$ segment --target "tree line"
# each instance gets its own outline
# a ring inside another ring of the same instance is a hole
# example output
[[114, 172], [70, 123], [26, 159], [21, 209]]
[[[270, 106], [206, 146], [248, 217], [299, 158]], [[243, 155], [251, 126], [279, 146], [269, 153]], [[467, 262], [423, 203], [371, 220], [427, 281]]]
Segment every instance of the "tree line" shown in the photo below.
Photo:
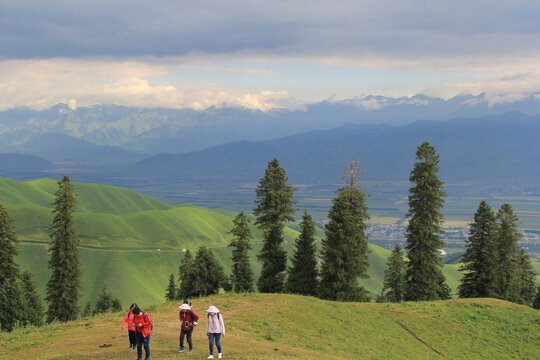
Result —
[[[306, 208], [303, 213], [300, 234], [295, 242], [294, 253], [290, 260], [291, 266], [287, 268], [287, 255], [282, 246], [284, 239], [283, 230], [286, 223], [294, 220], [294, 187], [287, 184], [286, 173], [276, 158], [269, 162], [256, 190], [255, 225], [263, 231], [263, 247], [257, 257], [262, 264], [261, 273], [256, 283], [259, 292], [268, 293], [283, 292], [315, 296], [325, 299], [343, 301], [370, 301], [369, 293], [358, 283], [358, 278], [366, 278], [369, 265], [366, 229], [369, 217], [365, 193], [360, 189], [359, 175], [362, 171], [355, 159], [346, 165], [343, 176], [345, 182], [337, 191], [330, 210], [320, 253], [315, 244], [315, 225]], [[438, 178], [439, 158], [434, 147], [426, 141], [417, 148], [415, 162], [409, 178], [412, 185], [409, 190], [406, 237], [406, 249], [396, 245], [387, 261], [382, 290], [375, 300], [392, 302], [449, 299], [452, 295], [443, 273], [440, 251], [444, 246], [441, 225], [443, 221], [444, 183]], [[461, 297], [494, 297], [540, 307], [540, 294], [535, 285], [535, 275], [529, 258], [525, 251], [517, 246], [518, 239], [517, 220], [509, 204], [504, 204], [496, 217], [492, 213], [488, 226], [479, 224], [481, 216], [476, 213], [460, 269], [464, 274], [457, 293]], [[220, 287], [238, 292], [254, 291], [253, 271], [250, 267], [248, 251], [251, 237], [248, 217], [242, 212], [235, 218], [231, 232], [233, 249], [231, 275], [226, 278], [220, 265], [213, 265], [215, 277], [208, 277], [209, 287], [201, 286], [201, 274], [213, 272], [198, 260], [199, 252], [208, 250], [201, 247], [194, 262], [188, 249], [178, 271], [180, 285], [177, 289], [172, 273], [166, 297], [170, 299], [199, 296], [217, 292]], [[483, 213], [486, 203], [482, 201], [478, 212]]]
[[[369, 264], [366, 228], [369, 217], [365, 193], [361, 190], [359, 178], [362, 171], [354, 158], [346, 167], [342, 178], [346, 181], [337, 191], [328, 214], [329, 219], [319, 253], [315, 244], [315, 225], [307, 209], [303, 213], [300, 236], [296, 239], [291, 266], [287, 267], [287, 254], [283, 247], [285, 223], [294, 221], [294, 187], [287, 183], [286, 173], [276, 158], [269, 162], [256, 190], [254, 223], [263, 233], [263, 247], [257, 257], [263, 266], [256, 282], [258, 292], [269, 293], [287, 292], [340, 301], [370, 301], [369, 293], [358, 283], [358, 278], [367, 278]], [[427, 141], [417, 148], [415, 162], [409, 178], [412, 185], [409, 189], [405, 255], [399, 246], [395, 247], [387, 262], [382, 293], [377, 297], [378, 301], [410, 301], [448, 299], [452, 295], [442, 272], [442, 262], [439, 251], [445, 245], [441, 238], [443, 216], [441, 212], [444, 202], [443, 182], [438, 178], [439, 156]], [[528, 254], [516, 244], [521, 236], [517, 230], [517, 219], [509, 204], [504, 204], [495, 216], [484, 200], [476, 212], [460, 269], [464, 274], [458, 292], [461, 297], [489, 296], [540, 307], [540, 293], [535, 286], [535, 276]], [[64, 175], [55, 194], [53, 220], [50, 229], [49, 266], [51, 273], [47, 286], [47, 322], [75, 320], [81, 312], [78, 306], [81, 272], [80, 267], [79, 240], [74, 226], [73, 213], [77, 205], [73, 187], [68, 176]], [[254, 275], [250, 265], [249, 252], [252, 238], [249, 217], [242, 212], [235, 217], [231, 231], [232, 267], [230, 276], [225, 276], [223, 269], [210, 249], [200, 246], [194, 257], [188, 249], [178, 268], [179, 286], [172, 273], [166, 293], [168, 299], [187, 298], [215, 294], [222, 288], [227, 291], [244, 292], [254, 291]], [[18, 325], [42, 325], [44, 315], [43, 306], [30, 273], [20, 274], [15, 260], [17, 239], [13, 229], [13, 220], [4, 206], [0, 205], [0, 329], [9, 331]], [[100, 312], [119, 308], [119, 301], [104, 288], [94, 311]], [[91, 308], [88, 303], [82, 314], [90, 314]]]

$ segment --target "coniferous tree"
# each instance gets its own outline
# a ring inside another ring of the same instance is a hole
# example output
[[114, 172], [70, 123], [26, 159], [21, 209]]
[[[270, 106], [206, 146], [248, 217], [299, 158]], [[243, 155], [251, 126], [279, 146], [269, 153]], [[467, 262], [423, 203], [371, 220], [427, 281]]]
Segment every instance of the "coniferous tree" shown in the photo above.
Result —
[[229, 275], [225, 277], [225, 279], [222, 283], [221, 285], [222, 289], [226, 292], [231, 292], [233, 289], [233, 276], [234, 275], [230, 274]]
[[193, 276], [193, 286], [190, 295], [195, 296], [206, 296], [218, 293], [222, 283], [226, 278], [221, 265], [210, 250], [205, 247], [201, 246], [198, 251], [194, 260], [192, 276]]
[[83, 317], [87, 317], [91, 315], [92, 313], [91, 303], [92, 302], [88, 301], [85, 306], [82, 312], [82, 315]]
[[180, 285], [178, 289], [178, 299], [188, 299], [191, 295], [193, 284], [193, 258], [190, 250], [186, 250], [184, 257], [181, 262], [179, 268], [179, 275]]
[[295, 220], [292, 216], [295, 210], [292, 206], [297, 202], [293, 200], [294, 187], [287, 184], [287, 178], [285, 175], [285, 170], [279, 165], [279, 161], [275, 158], [268, 163], [264, 177], [260, 179], [256, 194], [257, 198], [255, 202], [257, 205], [253, 212], [257, 218], [255, 223], [263, 232], [264, 244], [258, 258], [262, 263], [261, 273], [257, 283], [258, 288], [260, 292], [271, 293], [278, 293], [283, 291], [285, 272], [287, 264], [287, 256], [285, 251], [280, 244], [283, 242], [283, 230], [285, 222]]
[[496, 243], [498, 270], [497, 283], [497, 288], [498, 296], [503, 299], [507, 299], [513, 297], [511, 293], [515, 287], [511, 285], [512, 279], [512, 275], [515, 271], [515, 261], [518, 251], [518, 242], [522, 235], [518, 232], [517, 223], [518, 219], [511, 207], [509, 203], [504, 203], [499, 210], [497, 214], [497, 226]]
[[518, 248], [516, 257], [512, 260], [510, 280], [508, 292], [507, 290], [505, 301], [506, 300], [517, 303], [531, 306], [534, 300], [536, 293], [536, 274], [532, 266], [530, 258], [524, 249]]
[[525, 304], [529, 304], [533, 301], [535, 284], [534, 281], [535, 276], [530, 263], [530, 259], [523, 249], [520, 248], [517, 244], [522, 235], [518, 232], [518, 220], [509, 203], [504, 203], [499, 210], [497, 214], [497, 232], [496, 236], [497, 262], [498, 266], [496, 284], [498, 297], [513, 302]]
[[37, 292], [35, 283], [32, 278], [31, 274], [28, 272], [23, 272], [21, 279], [21, 290], [24, 301], [25, 307], [24, 313], [25, 317], [25, 322], [32, 325], [37, 326], [41, 326], [43, 323], [44, 310], [41, 298]]
[[381, 292], [382, 296], [380, 300], [388, 302], [400, 302], [404, 300], [405, 284], [405, 278], [406, 264], [403, 255], [402, 249], [399, 245], [395, 245], [387, 261], [387, 267], [384, 272], [383, 288]]
[[106, 286], [104, 286], [102, 292], [98, 298], [95, 307], [95, 312], [98, 313], [113, 312], [117, 312], [122, 309], [121, 304], [118, 298], [114, 297], [111, 292], [107, 291]]
[[406, 232], [407, 244], [407, 256], [410, 260], [407, 264], [405, 296], [405, 300], [431, 300], [449, 298], [449, 288], [446, 284], [442, 269], [442, 263], [439, 251], [445, 244], [440, 237], [443, 233], [440, 225], [443, 219], [441, 211], [444, 201], [443, 182], [436, 176], [439, 169], [439, 157], [434, 149], [427, 141], [418, 147], [416, 154], [416, 162], [410, 174], [410, 181], [413, 185], [409, 190], [409, 211], [407, 215], [409, 221]]
[[174, 274], [171, 273], [168, 286], [166, 291], [165, 298], [170, 301], [173, 300], [177, 299], [177, 290], [175, 284]]
[[538, 287], [536, 291], [536, 296], [533, 303], [533, 308], [538, 309], [540, 309], [540, 285], [538, 285]]
[[496, 284], [495, 282], [497, 270], [496, 246], [495, 242], [496, 230], [496, 218], [490, 206], [482, 200], [474, 216], [474, 220], [471, 224], [470, 233], [466, 243], [466, 251], [461, 260], [462, 264], [458, 270], [465, 272], [458, 288], [459, 296], [463, 298], [480, 297], [492, 297], [496, 296]]
[[15, 257], [18, 253], [16, 247], [18, 242], [14, 231], [13, 230], [13, 220], [4, 206], [0, 204], [0, 287], [7, 282], [15, 282], [19, 274], [18, 266], [15, 261]]
[[337, 190], [337, 197], [333, 199], [333, 204], [328, 214], [329, 222], [326, 227], [325, 238], [322, 242], [322, 255], [321, 278], [319, 296], [325, 299], [343, 301], [365, 301], [369, 300], [366, 290], [358, 284], [358, 277], [368, 278], [367, 271], [369, 266], [366, 230], [367, 226], [366, 222], [369, 218], [367, 211], [365, 194], [359, 189], [358, 176], [361, 170], [355, 159], [347, 166], [343, 177], [347, 179], [347, 185]]
[[0, 330], [7, 331], [12, 331], [15, 326], [20, 325], [25, 325], [25, 303], [23, 300], [19, 281], [15, 280], [16, 281], [5, 281], [0, 288]]
[[301, 233], [296, 240], [296, 246], [292, 261], [292, 267], [289, 269], [288, 274], [286, 287], [288, 292], [296, 294], [316, 296], [318, 292], [318, 278], [316, 251], [316, 247], [314, 242], [315, 228], [315, 224], [306, 209], [303, 216], [303, 220], [301, 226]]
[[232, 289], [236, 292], [253, 292], [253, 272], [250, 264], [248, 250], [252, 248], [250, 243], [252, 236], [249, 227], [249, 220], [243, 212], [240, 212], [233, 221], [233, 229], [229, 232], [233, 235], [233, 239], [229, 245], [234, 247], [232, 254], [232, 260], [233, 262], [231, 278], [232, 282]]
[[15, 261], [15, 257], [18, 253], [16, 248], [17, 240], [13, 227], [13, 220], [4, 206], [0, 204], [0, 329], [6, 331], [11, 331], [15, 325], [24, 323], [24, 304], [19, 281], [19, 274], [18, 265]]
[[47, 321], [50, 322], [54, 320], [65, 321], [77, 319], [79, 311], [77, 304], [79, 299], [80, 277], [81, 273], [80, 266], [79, 242], [74, 225], [73, 213], [76, 207], [76, 201], [73, 187], [68, 176], [64, 175], [62, 180], [58, 182], [59, 187], [55, 194], [56, 198], [53, 204], [54, 208], [53, 212], [54, 216], [51, 228], [51, 244], [49, 248], [49, 267], [52, 273], [47, 285], [47, 300], [50, 304], [47, 313]]

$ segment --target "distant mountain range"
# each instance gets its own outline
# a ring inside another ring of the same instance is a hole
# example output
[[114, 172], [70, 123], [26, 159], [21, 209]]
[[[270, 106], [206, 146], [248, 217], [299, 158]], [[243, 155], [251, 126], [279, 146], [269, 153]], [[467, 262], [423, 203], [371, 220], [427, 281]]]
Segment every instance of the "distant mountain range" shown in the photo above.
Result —
[[[131, 186], [142, 183], [215, 182], [258, 182], [268, 161], [277, 156], [292, 182], [339, 183], [343, 166], [354, 157], [366, 171], [363, 180], [407, 180], [414, 161], [416, 147], [424, 141], [432, 142], [440, 155], [440, 176], [447, 181], [457, 182], [514, 183], [519, 179], [540, 185], [540, 116], [516, 112], [472, 118], [458, 118], [450, 120], [422, 120], [403, 125], [342, 123], [346, 120], [368, 121], [357, 114], [367, 115], [369, 111], [352, 103], [327, 103], [314, 104], [304, 112], [261, 113], [234, 109], [217, 109], [198, 112], [191, 110], [155, 110], [114, 107], [98, 107], [71, 111], [62, 106], [43, 112], [12, 110], [18, 116], [9, 121], [2, 121], [10, 112], [0, 113], [2, 152], [0, 159], [0, 175], [22, 180], [47, 176], [56, 178], [63, 173], [74, 174], [76, 180]], [[393, 104], [371, 111], [372, 116], [400, 108], [405, 109], [401, 121], [411, 118], [412, 106], [422, 106], [426, 113], [434, 109], [462, 109], [467, 102], [480, 101], [482, 97], [461, 97], [447, 101], [418, 96], [402, 99], [403, 105], [393, 98]], [[233, 137], [250, 140], [231, 141], [190, 152], [149, 155], [134, 151], [138, 148], [156, 149], [158, 143], [167, 148], [182, 145], [181, 136], [190, 137], [191, 144], [217, 143], [220, 134], [222, 142]], [[132, 134], [131, 142], [123, 145], [103, 145], [85, 139], [97, 134], [108, 129], [116, 134], [117, 143]], [[296, 131], [295, 125], [303, 123], [313, 127], [340, 126], [329, 129], [306, 131], [275, 139], [252, 140]], [[186, 114], [184, 127], [176, 127], [165, 114]], [[15, 141], [25, 128], [34, 134], [23, 141]], [[68, 128], [79, 134], [80, 138], [55, 131]], [[379, 96], [361, 100], [382, 102], [391, 100]], [[309, 120], [304, 117], [312, 113], [318, 115]], [[54, 132], [40, 134], [41, 129]], [[61, 117], [53, 121], [53, 113]], [[120, 128], [118, 124], [126, 124], [126, 129]], [[535, 102], [528, 103], [530, 111]], [[410, 105], [415, 101], [422, 105]], [[17, 120], [23, 125], [16, 127]], [[32, 129], [31, 123], [39, 124]]]
[[[378, 96], [370, 96], [341, 101], [325, 101], [308, 105], [304, 110], [289, 111], [283, 110], [264, 112], [233, 108], [210, 108], [203, 111], [188, 109], [148, 109], [101, 105], [71, 110], [66, 104], [59, 104], [45, 111], [38, 111], [21, 108], [0, 112], [0, 152], [24, 152], [42, 156], [49, 161], [58, 161], [58, 152], [65, 157], [66, 153], [61, 150], [47, 154], [45, 145], [36, 146], [30, 151], [32, 145], [44, 140], [38, 136], [54, 133], [65, 135], [84, 141], [83, 146], [90, 144], [121, 148], [137, 154], [185, 153], [234, 141], [256, 141], [276, 139], [313, 130], [328, 130], [347, 124], [375, 124], [404, 125], [420, 120], [446, 120], [456, 118], [472, 118], [515, 111], [531, 115], [540, 113], [539, 94], [534, 94], [517, 102], [492, 104], [484, 94], [459, 96], [446, 100], [421, 95], [397, 98]], [[109, 162], [117, 162], [114, 157], [119, 156], [126, 163], [137, 161], [137, 155], [122, 153], [117, 149], [101, 149], [109, 154]], [[56, 148], [60, 149], [64, 140], [57, 138]], [[100, 160], [99, 154], [92, 159]]]
[[123, 173], [142, 178], [169, 178], [175, 181], [193, 181], [256, 182], [263, 175], [267, 162], [274, 157], [278, 158], [292, 182], [338, 183], [344, 166], [355, 157], [366, 172], [362, 178], [366, 180], [407, 180], [415, 158], [416, 147], [424, 141], [430, 141], [440, 155], [440, 174], [443, 179], [455, 181], [514, 181], [518, 179], [540, 179], [540, 115], [530, 116], [519, 113], [502, 114], [473, 119], [458, 119], [446, 121], [421, 121], [402, 126], [382, 125], [363, 125], [349, 124], [331, 130], [307, 132], [275, 140], [252, 142], [246, 141], [230, 143], [190, 153], [173, 155], [169, 154], [156, 155], [141, 161], [131, 167], [124, 169]]
[[39, 156], [58, 162], [72, 164], [78, 166], [102, 166], [119, 164], [124, 163], [130, 164], [143, 159], [144, 155], [134, 153], [125, 149], [119, 147], [107, 145], [99, 145], [67, 135], [54, 133], [48, 133], [33, 137], [21, 145], [13, 146], [20, 153]]

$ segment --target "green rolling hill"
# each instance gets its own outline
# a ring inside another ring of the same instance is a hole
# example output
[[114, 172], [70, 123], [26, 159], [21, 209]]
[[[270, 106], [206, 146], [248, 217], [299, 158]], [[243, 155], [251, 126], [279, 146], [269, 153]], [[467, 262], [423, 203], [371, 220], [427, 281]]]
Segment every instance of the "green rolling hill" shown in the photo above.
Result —
[[[195, 250], [202, 245], [212, 248], [226, 271], [230, 273], [232, 249], [227, 246], [231, 238], [229, 233], [235, 213], [208, 209], [185, 204], [172, 206], [130, 190], [106, 185], [74, 183], [78, 201], [78, 208], [75, 214], [76, 226], [81, 242], [82, 268], [82, 290], [81, 307], [88, 301], [94, 302], [104, 285], [120, 298], [124, 305], [135, 301], [141, 304], [161, 303], [164, 299], [164, 291], [171, 273], [177, 274], [178, 266], [183, 256], [183, 249]], [[43, 296], [49, 275], [47, 264], [48, 227], [52, 219], [51, 206], [57, 186], [56, 180], [44, 179], [21, 182], [0, 178], [0, 203], [4, 204], [15, 219], [15, 228], [20, 241], [18, 261], [23, 269], [33, 272], [40, 291]], [[369, 278], [359, 280], [372, 294], [379, 294], [382, 285], [383, 275], [389, 251], [371, 244]], [[256, 277], [260, 271], [260, 263], [255, 259], [262, 246], [260, 231], [252, 226], [254, 237], [251, 261]], [[298, 226], [291, 225], [285, 229], [285, 250], [292, 255], [294, 240], [298, 235]], [[457, 265], [445, 265], [444, 270], [450, 286], [456, 289], [460, 275], [457, 271]], [[319, 239], [324, 235], [321, 229], [317, 235]]]
[[[330, 360], [367, 359], [537, 359], [540, 342], [539, 310], [494, 299], [457, 299], [448, 301], [408, 302], [399, 304], [345, 303], [326, 301], [310, 297], [281, 294], [224, 294], [194, 300], [193, 309], [202, 316], [193, 333], [194, 353], [177, 354], [179, 327], [177, 302], [169, 302], [147, 309], [155, 324], [150, 343], [153, 359], [179, 359], [186, 356], [192, 359], [206, 359], [208, 355], [208, 340], [205, 335], [206, 323], [204, 312], [211, 304], [221, 309], [226, 326], [226, 337], [221, 340], [224, 359], [326, 359]], [[41, 328], [27, 328], [17, 329], [0, 337], [0, 359], [135, 359], [134, 351], [127, 349], [127, 333], [120, 330], [123, 312], [100, 315], [71, 322], [48, 324]]]

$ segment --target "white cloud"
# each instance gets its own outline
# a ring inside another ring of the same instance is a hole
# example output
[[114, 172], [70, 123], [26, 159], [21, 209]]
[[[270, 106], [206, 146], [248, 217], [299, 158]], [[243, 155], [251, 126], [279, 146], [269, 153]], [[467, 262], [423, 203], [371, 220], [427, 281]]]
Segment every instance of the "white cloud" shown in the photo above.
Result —
[[203, 109], [212, 106], [234, 106], [263, 111], [285, 108], [302, 108], [302, 104], [297, 102], [286, 92], [261, 91], [254, 93], [247, 89], [243, 89], [222, 85], [188, 82], [181, 79], [172, 80], [168, 77], [174, 75], [168, 66], [131, 61], [51, 59], [47, 60], [11, 60], [0, 62], [0, 110], [23, 106], [35, 109], [45, 109], [61, 102], [73, 109], [98, 104], [112, 104], [153, 108], [158, 107]]
[[376, 110], [380, 109], [382, 105], [376, 98], [372, 97], [368, 99], [363, 99], [357, 102], [360, 106], [367, 110]]
[[69, 109], [74, 110], [78, 109], [77, 108], [77, 103], [76, 99], [70, 99], [67, 104], [69, 108]]

